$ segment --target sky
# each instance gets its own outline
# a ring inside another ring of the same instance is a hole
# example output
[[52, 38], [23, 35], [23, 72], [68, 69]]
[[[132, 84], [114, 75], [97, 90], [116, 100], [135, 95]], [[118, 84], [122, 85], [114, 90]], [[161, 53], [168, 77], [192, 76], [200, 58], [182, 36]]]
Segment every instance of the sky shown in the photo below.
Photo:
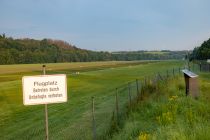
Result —
[[0, 34], [6, 33], [6, 36], [17, 38], [27, 38], [40, 39], [47, 38], [63, 40], [80, 48], [98, 51], [124, 51], [147, 50], [190, 50], [199, 45], [210, 37], [210, 0], [0, 0]]

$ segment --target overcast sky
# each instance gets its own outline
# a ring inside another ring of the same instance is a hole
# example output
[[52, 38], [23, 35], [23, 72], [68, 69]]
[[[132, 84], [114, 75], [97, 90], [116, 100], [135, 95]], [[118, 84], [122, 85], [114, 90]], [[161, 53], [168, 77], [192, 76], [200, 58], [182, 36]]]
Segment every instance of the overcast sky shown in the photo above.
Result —
[[200, 45], [203, 41], [210, 38], [210, 0], [0, 0], [0, 34], [4, 33], [8, 36], [16, 38], [30, 38], [39, 39], [48, 38], [64, 40], [80, 48], [95, 50], [115, 51], [122, 50], [159, 50], [163, 49], [176, 50], [187, 50], [192, 49], [196, 46]]

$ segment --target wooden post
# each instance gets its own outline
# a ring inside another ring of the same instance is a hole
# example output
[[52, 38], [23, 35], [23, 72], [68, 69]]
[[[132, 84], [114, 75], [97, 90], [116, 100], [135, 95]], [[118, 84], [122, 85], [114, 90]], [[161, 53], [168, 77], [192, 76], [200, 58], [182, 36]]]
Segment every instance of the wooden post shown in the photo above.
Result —
[[94, 101], [94, 97], [92, 97], [92, 128], [93, 136], [93, 140], [96, 140], [96, 130], [95, 117], [95, 108]]
[[200, 73], [201, 71], [201, 63], [199, 64], [200, 66]]
[[129, 100], [129, 104], [131, 107], [131, 90], [130, 83], [128, 83], [128, 90]]
[[210, 73], [210, 64], [208, 64], [208, 70]]
[[139, 88], [138, 79], [136, 79], [136, 84], [137, 92], [137, 96], [139, 96]]
[[175, 72], [173, 67], [173, 75], [175, 78]]
[[143, 85], [147, 86], [147, 77], [144, 78], [144, 82], [145, 84]]
[[116, 87], [116, 111], [117, 123], [118, 123], [119, 112], [118, 99], [118, 89]]
[[[46, 133], [45, 140], [49, 140], [49, 136], [48, 125], [48, 111], [47, 104], [45, 104], [45, 128], [46, 132], [45, 130]], [[46, 73], [46, 66], [45, 65], [41, 66], [43, 67], [43, 75], [47, 74]]]
[[156, 89], [158, 89], [158, 82], [159, 82], [158, 78], [158, 74], [156, 74], [154, 78], [154, 84]]
[[169, 74], [167, 69], [166, 73], [167, 71], [167, 78], [169, 78]]
[[179, 74], [181, 74], [181, 68], [179, 66]]
[[160, 80], [159, 73], [157, 73], [156, 78], [156, 82], [159, 82]]
[[147, 81], [147, 85], [151, 85], [151, 81], [150, 76], [148, 76]]
[[160, 74], [159, 72], [158, 74], [159, 78], [163, 81], [163, 79], [161, 75]]

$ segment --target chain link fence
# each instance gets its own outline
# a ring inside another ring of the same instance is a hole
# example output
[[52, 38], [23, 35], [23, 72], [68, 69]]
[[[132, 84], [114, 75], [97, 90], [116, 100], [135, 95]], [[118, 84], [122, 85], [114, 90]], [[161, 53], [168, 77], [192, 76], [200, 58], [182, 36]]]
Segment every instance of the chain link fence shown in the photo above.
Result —
[[79, 127], [79, 126], [71, 132], [73, 134], [66, 137], [77, 140], [85, 140], [83, 139], [92, 140], [101, 140], [110, 139], [113, 133], [119, 131], [123, 124], [123, 120], [126, 120], [127, 114], [135, 103], [143, 101], [144, 96], [148, 91], [152, 93], [153, 91], [157, 91], [159, 87], [159, 84], [165, 84], [169, 80], [177, 77], [183, 75], [182, 70], [184, 69], [188, 69], [192, 71], [197, 73], [202, 72], [210, 72], [210, 64], [202, 63], [190, 63], [189, 65], [182, 67], [178, 67], [164, 71], [158, 72], [154, 74], [140, 79], [136, 79], [118, 87], [115, 89], [109, 91], [106, 95], [98, 97], [92, 97], [87, 104], [89, 108], [82, 118], [78, 124], [85, 121], [85, 126], [84, 124]]
[[179, 67], [178, 68], [174, 68], [166, 71], [164, 72], [159, 72], [151, 76], [144, 77], [143, 79], [137, 79], [133, 81], [131, 81], [126, 84], [116, 88], [115, 90], [109, 91], [112, 93], [108, 96], [100, 97], [92, 97], [91, 101], [92, 103], [91, 108], [92, 106], [92, 128], [92, 137], [86, 138], [87, 139], [91, 139], [95, 140], [102, 139], [110, 139], [111, 136], [113, 132], [117, 132], [122, 125], [123, 125], [123, 121], [126, 117], [129, 110], [133, 103], [138, 102], [142, 100], [146, 90], [152, 91], [157, 90], [158, 90], [159, 84], [166, 82], [170, 79], [177, 77], [177, 76], [182, 74], [181, 70], [184, 68]]

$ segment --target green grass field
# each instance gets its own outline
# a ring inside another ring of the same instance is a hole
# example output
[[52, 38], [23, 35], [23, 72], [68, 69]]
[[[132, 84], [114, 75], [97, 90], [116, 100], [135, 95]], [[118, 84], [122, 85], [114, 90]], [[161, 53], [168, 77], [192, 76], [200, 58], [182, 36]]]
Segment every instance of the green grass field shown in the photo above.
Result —
[[[158, 72], [165, 73], [166, 71], [175, 67], [183, 66], [183, 62], [173, 61], [152, 62], [149, 61], [145, 62], [103, 62], [81, 63], [77, 63], [47, 64], [47, 74], [62, 73], [67, 74], [68, 80], [68, 102], [66, 103], [48, 105], [49, 117], [49, 138], [53, 140], [64, 139], [92, 139], [92, 128], [91, 105], [91, 97], [95, 96], [96, 112], [96, 116], [97, 138], [102, 136], [110, 129], [110, 121], [115, 104], [115, 88], [126, 84], [130, 81], [134, 81], [136, 79], [142, 79], [146, 76], [152, 76]], [[37, 64], [33, 64], [31, 65], [4, 65], [0, 66], [0, 139], [4, 139], [27, 140], [25, 139], [35, 140], [44, 139], [45, 135], [44, 118], [44, 105], [28, 106], [23, 106], [21, 78], [25, 75], [39, 75], [41, 72], [41, 65]], [[126, 101], [127, 95], [120, 95], [124, 103]], [[76, 71], [80, 71], [80, 74], [76, 75]]]
[[[67, 70], [66, 72], [85, 71], [96, 70], [113, 67], [119, 67], [123, 66], [134, 65], [144, 63], [152, 62], [152, 61], [106, 61], [104, 62], [83, 62], [65, 63], [48, 63], [47, 66], [47, 71], [49, 72], [53, 72], [53, 73], [60, 70]], [[25, 72], [40, 71], [40, 68], [41, 64], [20, 64], [16, 65], [0, 65], [0, 74], [17, 73]]]

